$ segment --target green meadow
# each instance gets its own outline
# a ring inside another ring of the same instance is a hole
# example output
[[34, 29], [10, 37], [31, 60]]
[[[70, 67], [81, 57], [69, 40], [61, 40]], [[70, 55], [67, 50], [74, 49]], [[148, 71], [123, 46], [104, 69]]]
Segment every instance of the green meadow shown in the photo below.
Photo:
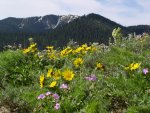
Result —
[[150, 113], [150, 35], [146, 34], [146, 33], [140, 36], [130, 35], [126, 37], [122, 36], [119, 29], [115, 29], [112, 34], [114, 40], [109, 42], [109, 46], [107, 45], [95, 43], [79, 45], [77, 43], [71, 42], [66, 45], [62, 48], [56, 48], [53, 46], [48, 46], [43, 50], [38, 50], [38, 44], [31, 39], [30, 40], [30, 45], [26, 48], [21, 48], [14, 50], [10, 48], [0, 53], [0, 109], [6, 110], [6, 113]]

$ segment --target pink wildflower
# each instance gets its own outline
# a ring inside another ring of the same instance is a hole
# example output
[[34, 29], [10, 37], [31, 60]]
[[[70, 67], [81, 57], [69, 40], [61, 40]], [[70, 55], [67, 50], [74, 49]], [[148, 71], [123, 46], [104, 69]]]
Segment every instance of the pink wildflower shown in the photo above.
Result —
[[68, 89], [68, 85], [67, 84], [63, 84], [59, 87], [62, 89]]
[[48, 96], [52, 94], [52, 92], [48, 92], [44, 95]]
[[94, 75], [90, 75], [92, 76], [85, 77], [86, 80], [90, 81], [94, 81], [98, 78]]
[[54, 94], [52, 95], [55, 100], [59, 100], [59, 98], [60, 98], [58, 94]]
[[56, 103], [54, 107], [57, 111], [60, 107], [60, 104], [58, 103]]
[[40, 94], [38, 97], [38, 99], [44, 99], [45, 97], [45, 95], [44, 94]]
[[146, 75], [149, 71], [148, 72], [148, 68], [144, 68], [142, 71], [144, 75], [145, 74]]

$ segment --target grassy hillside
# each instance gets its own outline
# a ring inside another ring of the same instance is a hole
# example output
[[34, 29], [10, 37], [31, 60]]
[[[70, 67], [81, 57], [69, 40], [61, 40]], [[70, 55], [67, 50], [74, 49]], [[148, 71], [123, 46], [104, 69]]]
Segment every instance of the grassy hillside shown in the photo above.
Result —
[[56, 48], [52, 46], [48, 46], [42, 51], [38, 50], [36, 44], [30, 40], [30, 44], [28, 48], [24, 49], [12, 50], [8, 50], [0, 53], [0, 111], [7, 110], [7, 112], [24, 113], [111, 113], [150, 113], [150, 62], [149, 64], [150, 59], [149, 54], [150, 56], [150, 35], [145, 34], [141, 37], [136, 36], [131, 38], [132, 37], [126, 37], [122, 38], [118, 31], [113, 33], [114, 43], [109, 46], [101, 45], [95, 43], [90, 45], [84, 44], [79, 46], [75, 43], [70, 43], [63, 49]]

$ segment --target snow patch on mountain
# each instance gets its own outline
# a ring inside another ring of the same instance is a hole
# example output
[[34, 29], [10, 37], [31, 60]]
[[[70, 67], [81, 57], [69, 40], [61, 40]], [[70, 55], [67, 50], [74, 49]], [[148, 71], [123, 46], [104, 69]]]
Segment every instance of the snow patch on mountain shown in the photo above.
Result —
[[19, 29], [23, 29], [25, 27], [23, 26], [28, 26], [29, 23], [30, 25], [33, 24], [40, 24], [44, 26], [44, 29], [54, 29], [61, 25], [67, 24], [80, 17], [76, 15], [66, 15], [58, 16], [58, 21], [57, 19], [55, 23], [54, 20], [54, 18], [52, 17], [50, 18], [48, 17], [49, 15], [46, 16], [34, 17], [27, 18], [23, 18], [21, 22], [18, 26]]
[[78, 18], [80, 16], [74, 15], [62, 15], [64, 16], [60, 16], [57, 23], [54, 28], [54, 29], [60, 25], [64, 24], [69, 23], [74, 20]]
[[19, 25], [18, 24], [19, 29], [23, 29], [25, 25], [24, 22], [24, 18]]
[[38, 22], [41, 22], [43, 18], [42, 15], [38, 20]]

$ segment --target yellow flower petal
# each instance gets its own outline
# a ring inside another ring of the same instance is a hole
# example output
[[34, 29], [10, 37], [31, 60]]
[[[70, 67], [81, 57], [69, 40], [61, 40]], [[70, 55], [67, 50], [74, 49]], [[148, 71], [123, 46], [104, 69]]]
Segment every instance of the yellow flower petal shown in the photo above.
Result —
[[54, 81], [48, 86], [51, 88], [56, 86], [57, 82], [55, 81]]
[[72, 71], [68, 69], [66, 70], [62, 73], [62, 74], [65, 80], [70, 81], [73, 79], [74, 75], [73, 71]]

